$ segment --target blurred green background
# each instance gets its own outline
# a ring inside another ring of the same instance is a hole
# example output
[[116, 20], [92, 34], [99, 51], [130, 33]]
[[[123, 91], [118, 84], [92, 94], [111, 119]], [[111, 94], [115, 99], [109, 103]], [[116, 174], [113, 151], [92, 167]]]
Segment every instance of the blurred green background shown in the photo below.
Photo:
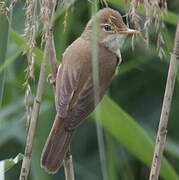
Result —
[[[179, 4], [178, 0], [168, 1], [168, 8], [169, 12], [165, 19], [165, 27], [162, 32], [165, 41], [164, 46], [166, 57], [161, 60], [158, 56], [156, 49], [156, 44], [157, 34], [153, 25], [149, 30], [150, 34], [150, 45], [148, 49], [141, 39], [135, 40], [135, 48], [133, 52], [131, 45], [131, 36], [127, 39], [122, 50], [122, 56], [123, 62], [119, 69], [118, 74], [113, 81], [107, 95], [102, 102], [100, 108], [103, 132], [105, 145], [104, 146], [106, 161], [104, 165], [106, 173], [106, 180], [144, 180], [148, 179], [153, 148], [153, 142], [156, 135], [162, 104], [170, 56], [173, 46], [177, 20], [179, 17]], [[25, 0], [21, 0], [15, 5], [12, 17], [11, 26], [9, 28], [7, 19], [2, 14], [0, 17], [0, 160], [4, 160], [9, 158], [13, 158], [19, 153], [24, 153], [27, 127], [24, 99], [25, 90], [22, 85], [25, 79], [25, 71], [27, 63], [26, 55], [21, 53], [25, 45], [25, 40], [22, 35], [24, 31], [25, 14], [24, 5]], [[77, 130], [71, 146], [74, 162], [76, 179], [81, 180], [103, 180], [102, 176], [94, 113]], [[82, 32], [91, 15], [91, 1], [77, 0], [76, 2], [70, 1], [59, 1], [61, 6], [57, 9], [56, 18], [54, 25], [54, 35], [57, 54], [59, 62], [66, 47], [78, 37]], [[55, 175], [49, 175], [40, 168], [40, 155], [44, 144], [54, 119], [55, 114], [55, 110], [53, 90], [50, 84], [46, 83], [36, 135], [31, 163], [32, 165], [29, 179], [34, 180], [50, 180], [65, 179], [63, 168]], [[177, 77], [172, 106], [170, 120], [168, 126], [168, 134], [164, 160], [163, 161], [161, 172], [161, 179], [172, 180], [179, 179], [179, 133], [178, 129], [179, 125], [179, 100], [179, 85]], [[32, 90], [32, 94], [35, 95], [38, 79], [39, 70], [42, 54], [39, 42], [36, 56], [35, 81], [31, 83]], [[17, 180], [20, 174], [21, 162], [20, 162], [5, 173], [5, 180]], [[109, 0], [111, 7], [119, 10], [122, 14], [127, 12], [128, 7], [124, 0]], [[68, 12], [66, 19], [67, 26], [64, 32], [64, 24], [65, 10], [69, 5]], [[37, 36], [38, 43], [41, 36]]]

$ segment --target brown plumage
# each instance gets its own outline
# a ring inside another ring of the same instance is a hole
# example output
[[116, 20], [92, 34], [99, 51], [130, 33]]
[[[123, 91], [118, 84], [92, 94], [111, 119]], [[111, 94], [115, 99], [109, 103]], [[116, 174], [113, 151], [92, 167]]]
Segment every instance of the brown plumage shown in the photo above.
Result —
[[[82, 35], [69, 46], [64, 53], [62, 63], [58, 70], [56, 81], [56, 110], [57, 112], [53, 126], [44, 148], [42, 153], [41, 162], [41, 166], [50, 173], [56, 173], [61, 166], [66, 153], [72, 138], [73, 132], [94, 109], [96, 105], [94, 103], [94, 94], [92, 72], [92, 44], [91, 40], [92, 32], [92, 19], [88, 23]], [[99, 50], [98, 54], [99, 68], [99, 97], [98, 102], [102, 99], [106, 90], [109, 86], [114, 75], [117, 65], [122, 61], [118, 50], [121, 46], [120, 41], [125, 35], [123, 34], [136, 33], [136, 30], [131, 30], [123, 23], [120, 13], [109, 8], [104, 9], [99, 11], [96, 16], [99, 20], [99, 31], [98, 42]]]

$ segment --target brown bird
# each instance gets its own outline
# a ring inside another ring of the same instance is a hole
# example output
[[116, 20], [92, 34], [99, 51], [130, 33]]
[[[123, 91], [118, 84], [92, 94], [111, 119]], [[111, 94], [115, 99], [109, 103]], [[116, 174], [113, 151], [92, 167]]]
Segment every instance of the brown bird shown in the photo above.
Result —
[[66, 50], [63, 56], [62, 64], [58, 69], [56, 80], [56, 109], [57, 113], [55, 118], [54, 123], [42, 153], [41, 161], [41, 165], [48, 173], [56, 173], [61, 166], [66, 153], [69, 147], [74, 131], [93, 110], [99, 101], [101, 100], [110, 84], [115, 73], [117, 66], [121, 61], [120, 49], [127, 34], [136, 34], [138, 31], [130, 29], [125, 25], [120, 14], [116, 11], [109, 8], [104, 8], [97, 13], [95, 17], [98, 19], [99, 25], [97, 42], [99, 50], [98, 52], [99, 70], [99, 97], [97, 101], [95, 100], [92, 70], [92, 25], [94, 20], [94, 16], [88, 23], [84, 31], [79, 38], [74, 41]]

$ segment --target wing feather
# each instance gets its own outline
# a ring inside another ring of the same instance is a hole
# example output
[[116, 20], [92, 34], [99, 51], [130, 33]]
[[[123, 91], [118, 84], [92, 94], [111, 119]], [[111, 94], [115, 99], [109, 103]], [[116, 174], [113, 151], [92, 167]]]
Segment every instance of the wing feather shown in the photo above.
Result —
[[[58, 115], [64, 119], [64, 123], [65, 127], [69, 129], [73, 129], [77, 127], [94, 109], [97, 103], [94, 100], [94, 94], [92, 74], [91, 50], [90, 49], [91, 47], [89, 43], [81, 39], [81, 41], [77, 41], [74, 43], [72, 45], [65, 54], [62, 65], [58, 72], [56, 90], [56, 104]], [[99, 73], [100, 87], [99, 92], [100, 96], [98, 100], [99, 101], [101, 100], [112, 79], [113, 76], [116, 69], [118, 60], [116, 55], [109, 51], [104, 48], [100, 48], [99, 59]]]

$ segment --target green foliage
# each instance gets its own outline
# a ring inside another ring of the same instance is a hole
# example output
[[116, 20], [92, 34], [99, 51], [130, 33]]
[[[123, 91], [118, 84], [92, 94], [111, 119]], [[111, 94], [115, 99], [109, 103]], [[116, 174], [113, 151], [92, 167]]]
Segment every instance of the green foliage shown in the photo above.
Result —
[[[23, 154], [19, 153], [14, 159], [8, 159], [0, 161], [0, 164], [2, 164], [3, 164], [4, 168], [3, 167], [4, 171], [8, 171], [10, 169], [15, 165], [20, 162], [23, 158]], [[1, 170], [0, 171], [1, 173], [5, 173]], [[0, 165], [0, 166], [1, 167], [3, 166]]]
[[[132, 117], [131, 117], [122, 109], [108, 97], [106, 96], [102, 102], [99, 107], [101, 112], [100, 114], [102, 120], [102, 124], [107, 131], [113, 136], [122, 144], [133, 154], [139, 159], [149, 166], [150, 168], [151, 160], [151, 159], [153, 152], [154, 145], [151, 139], [141, 127], [135, 121]], [[165, 179], [179, 179], [179, 177], [176, 173], [172, 167], [166, 160], [167, 159], [163, 159], [161, 167], [161, 174], [164, 178]]]
[[[164, 20], [168, 23], [173, 24], [171, 25], [176, 25], [178, 20], [178, 14], [177, 14], [173, 12], [169, 11], [165, 17], [164, 16]], [[124, 6], [124, 2], [123, 0], [109, 0], [107, 1], [117, 6]], [[143, 13], [144, 13], [144, 8], [142, 5], [138, 10], [138, 12]], [[129, 3], [126, 3], [125, 5], [129, 8], [129, 6], [130, 8]]]
[[[6, 16], [4, 15], [0, 15], [0, 27], [1, 31], [0, 36], [0, 65], [2, 65], [5, 61], [6, 57], [6, 53], [7, 49], [8, 41], [9, 24]], [[1, 75], [3, 76], [0, 76], [1, 85], [0, 86], [0, 107], [2, 103], [2, 99], [4, 88], [4, 82], [5, 74]]]

